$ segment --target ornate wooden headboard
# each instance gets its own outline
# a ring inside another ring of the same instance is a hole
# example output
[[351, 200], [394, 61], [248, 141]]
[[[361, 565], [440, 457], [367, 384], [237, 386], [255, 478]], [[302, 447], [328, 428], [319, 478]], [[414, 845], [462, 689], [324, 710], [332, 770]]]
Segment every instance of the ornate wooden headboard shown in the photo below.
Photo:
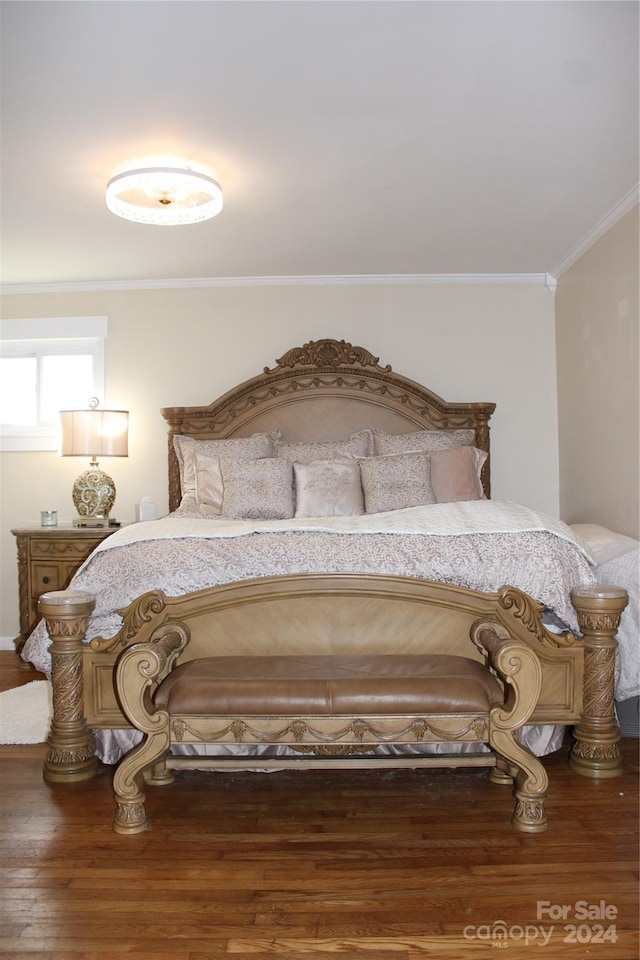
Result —
[[[495, 409], [495, 403], [448, 403], [427, 388], [393, 371], [390, 365], [384, 366], [367, 350], [344, 341], [323, 338], [286, 351], [272, 369], [265, 367], [261, 374], [237, 386], [207, 406], [162, 408], [161, 412], [168, 424], [169, 510], [177, 509], [181, 498], [178, 462], [173, 445], [174, 434], [183, 434], [202, 439], [216, 439], [247, 436], [257, 432], [280, 430], [285, 441], [345, 439], [355, 431], [373, 426], [394, 434], [423, 429], [451, 430], [475, 429], [476, 446], [490, 454], [489, 420]], [[486, 497], [490, 497], [490, 459], [488, 455], [482, 477]]]

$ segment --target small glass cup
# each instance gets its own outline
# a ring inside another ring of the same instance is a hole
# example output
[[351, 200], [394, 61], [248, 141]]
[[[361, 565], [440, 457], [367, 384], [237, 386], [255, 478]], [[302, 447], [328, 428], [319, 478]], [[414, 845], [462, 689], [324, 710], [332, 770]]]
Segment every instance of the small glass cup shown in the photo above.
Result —
[[40, 522], [42, 527], [57, 527], [57, 511], [53, 510], [45, 510], [40, 513], [41, 520]]

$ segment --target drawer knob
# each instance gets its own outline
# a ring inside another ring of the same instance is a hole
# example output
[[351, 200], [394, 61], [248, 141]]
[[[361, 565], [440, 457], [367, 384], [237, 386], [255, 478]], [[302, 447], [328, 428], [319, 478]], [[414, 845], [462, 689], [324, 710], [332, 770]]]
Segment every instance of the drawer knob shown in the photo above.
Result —
[[44, 584], [48, 584], [50, 582], [50, 578], [48, 576], [44, 576], [46, 577], [43, 577], [43, 582]]

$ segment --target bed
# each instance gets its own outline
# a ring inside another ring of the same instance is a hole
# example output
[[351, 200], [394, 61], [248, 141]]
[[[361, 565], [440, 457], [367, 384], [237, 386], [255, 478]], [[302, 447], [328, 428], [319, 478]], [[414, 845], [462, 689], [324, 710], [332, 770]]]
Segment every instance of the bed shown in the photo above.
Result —
[[[41, 598], [45, 621], [26, 642], [21, 656], [53, 677], [54, 713], [44, 776], [59, 781], [82, 779], [96, 772], [95, 747], [102, 762], [116, 763], [135, 741], [114, 691], [114, 669], [122, 652], [177, 619], [187, 624], [192, 638], [184, 655], [194, 659], [209, 652], [255, 654], [272, 652], [278, 625], [286, 621], [288, 650], [320, 649], [347, 635], [367, 653], [426, 650], [469, 655], [469, 633], [478, 617], [488, 616], [535, 650], [542, 667], [541, 693], [526, 733], [531, 751], [540, 755], [558, 747], [565, 727], [575, 727], [570, 764], [576, 772], [593, 777], [615, 776], [623, 769], [613, 706], [617, 625], [626, 602], [625, 590], [596, 584], [591, 556], [579, 536], [566, 525], [520, 505], [490, 500], [490, 403], [448, 403], [423, 386], [382, 365], [367, 349], [327, 338], [292, 349], [264, 371], [206, 406], [163, 408], [168, 428], [169, 517], [130, 525], [105, 540], [76, 575], [68, 593]], [[394, 609], [392, 636], [375, 628]], [[436, 743], [430, 749], [450, 754], [450, 744]], [[279, 605], [276, 618], [269, 615], [275, 597]]]

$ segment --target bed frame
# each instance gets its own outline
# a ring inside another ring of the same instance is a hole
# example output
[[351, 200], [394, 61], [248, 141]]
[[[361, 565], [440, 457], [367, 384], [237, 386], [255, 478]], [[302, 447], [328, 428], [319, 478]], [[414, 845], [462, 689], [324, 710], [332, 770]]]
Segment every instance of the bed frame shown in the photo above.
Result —
[[[470, 657], [470, 631], [479, 617], [494, 623], [535, 650], [542, 668], [541, 692], [530, 722], [575, 725], [570, 764], [574, 772], [591, 777], [613, 777], [623, 772], [614, 708], [615, 633], [627, 600], [625, 591], [614, 587], [578, 589], [572, 595], [582, 636], [549, 633], [541, 621], [542, 605], [507, 585], [495, 595], [399, 577], [302, 575], [258, 580], [214, 588], [174, 599], [156, 591], [143, 595], [122, 612], [123, 626], [115, 636], [83, 643], [94, 598], [67, 591], [43, 595], [39, 606], [51, 638], [54, 713], [44, 774], [48, 781], [67, 782], [93, 776], [97, 767], [90, 728], [128, 727], [114, 689], [115, 664], [125, 648], [148, 641], [176, 621], [187, 625], [191, 637], [184, 658], [210, 657], [215, 633], [215, 653], [254, 653], [267, 623], [274, 625], [268, 640], [272, 644], [285, 608], [287, 623], [304, 624], [304, 629], [283, 631], [279, 650], [321, 649], [337, 635], [350, 637], [362, 652], [439, 652]], [[174, 511], [181, 501], [179, 467], [172, 440], [177, 433], [203, 439], [218, 439], [279, 430], [284, 441], [343, 439], [361, 429], [374, 426], [394, 434], [423, 429], [445, 430], [474, 429], [476, 446], [487, 453], [482, 479], [485, 495], [490, 497], [490, 453], [489, 420], [496, 406], [491, 403], [447, 403], [428, 389], [392, 371], [364, 348], [326, 338], [289, 350], [276, 364], [204, 407], [170, 407], [161, 410], [168, 427], [169, 507]], [[393, 631], [376, 629], [371, 625], [387, 622], [393, 609]]]

